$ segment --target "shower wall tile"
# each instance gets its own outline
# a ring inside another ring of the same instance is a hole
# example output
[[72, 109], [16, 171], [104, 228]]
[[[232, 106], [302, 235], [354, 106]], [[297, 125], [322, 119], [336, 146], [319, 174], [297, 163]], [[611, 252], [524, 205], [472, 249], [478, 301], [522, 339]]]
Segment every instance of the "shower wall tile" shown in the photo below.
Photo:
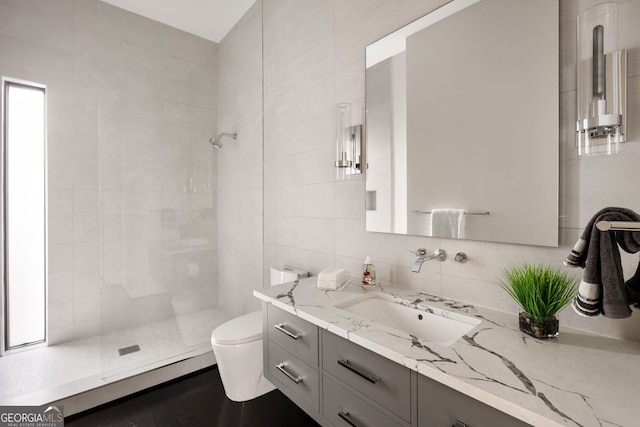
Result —
[[88, 162], [84, 163], [76, 162], [73, 165], [73, 187], [80, 189], [99, 189], [99, 166], [98, 162]]
[[48, 182], [49, 188], [66, 188], [68, 189], [73, 187], [74, 173], [72, 162], [62, 161], [56, 162], [49, 159], [48, 166]]
[[99, 215], [100, 211], [99, 207], [100, 205], [99, 201], [100, 197], [99, 191], [96, 189], [84, 190], [86, 189], [73, 189], [73, 215]]
[[[3, 68], [26, 71], [31, 75], [38, 75], [42, 74], [42, 70], [46, 70], [47, 75], [58, 77], [63, 77], [71, 75], [73, 71], [73, 56], [71, 53], [40, 45], [27, 41], [5, 36], [0, 36], [0, 52], [5, 62]], [[7, 75], [13, 75], [13, 73]]]
[[[100, 335], [103, 331], [101, 320], [98, 316], [93, 316], [97, 318], [94, 320], [81, 321], [74, 316], [73, 333], [73, 339], [80, 339]], [[74, 313], [76, 309], [74, 304]]]
[[72, 141], [73, 153], [71, 157], [75, 162], [98, 162], [99, 148], [98, 140], [97, 136], [91, 135], [73, 135], [71, 138]]
[[166, 27], [162, 34], [161, 39], [162, 52], [167, 56], [174, 57], [215, 69], [218, 57], [218, 46], [204, 39], [199, 38], [185, 32], [180, 31], [170, 27]]
[[49, 244], [73, 243], [73, 216], [50, 216], [48, 222], [48, 240]]
[[100, 80], [99, 73], [99, 63], [97, 59], [79, 55], [74, 55], [73, 60], [73, 78], [78, 82], [97, 85]]
[[78, 270], [96, 268], [100, 266], [101, 253], [100, 248], [100, 242], [88, 242], [86, 243], [75, 243], [73, 246], [73, 266], [74, 270]]
[[171, 78], [187, 82], [196, 82], [200, 85], [207, 88], [216, 88], [216, 83], [215, 78], [210, 67], [183, 60], [184, 59], [168, 56], [158, 60], [154, 58], [150, 58], [148, 62], [151, 63], [154, 67], [158, 66], [165, 77]]
[[[50, 298], [48, 308], [49, 312], [48, 319], [49, 328], [55, 330], [65, 327], [73, 327], [74, 321], [73, 315], [74, 311], [74, 303], [73, 298], [54, 299]], [[49, 336], [49, 341], [54, 343], [58, 340], [53, 337]]]
[[67, 300], [72, 301], [73, 297], [73, 271], [65, 271], [61, 272], [51, 272], [48, 277], [49, 295], [50, 299], [57, 300]]
[[67, 134], [49, 131], [47, 137], [48, 159], [49, 163], [56, 162], [71, 162], [73, 158], [73, 138]]
[[86, 295], [78, 295], [74, 297], [74, 305], [73, 309], [74, 325], [93, 324], [100, 323], [101, 303], [99, 294], [88, 294]]
[[89, 83], [83, 82], [74, 82], [74, 84], [71, 92], [73, 96], [73, 104], [75, 107], [89, 109], [97, 109], [98, 103], [98, 88], [94, 85]]
[[81, 215], [75, 215], [73, 218], [73, 243], [100, 242], [100, 217], [97, 215], [89, 215], [85, 216]]
[[50, 103], [56, 108], [49, 108], [47, 112], [47, 124], [48, 132], [56, 134], [62, 134], [68, 136], [73, 135], [74, 129], [74, 110], [72, 107], [55, 103], [55, 99], [52, 99]]
[[50, 188], [48, 192], [48, 210], [49, 216], [68, 215], [73, 215], [73, 190], [67, 189]]
[[167, 100], [183, 104], [200, 107], [215, 111], [217, 107], [217, 94], [216, 88], [205, 87], [201, 85], [165, 77], [162, 80], [163, 88], [166, 94], [165, 96]]
[[142, 67], [134, 67], [128, 64], [115, 64], [108, 62], [103, 62], [99, 68], [99, 83], [102, 88], [111, 91], [116, 91], [123, 95], [129, 95], [133, 96], [137, 95], [150, 97], [162, 95], [163, 85], [165, 78], [157, 72], [154, 73]]
[[56, 105], [68, 107], [74, 107], [75, 105], [73, 92], [75, 83], [72, 76], [59, 77], [57, 76], [48, 76], [45, 83], [47, 87], [46, 89], [47, 101], [48, 103], [52, 103]]
[[122, 196], [121, 191], [109, 190], [104, 190], [101, 192], [100, 209], [100, 213], [102, 216], [109, 215], [121, 215], [122, 205]]
[[56, 49], [68, 52], [73, 52], [73, 32], [67, 23], [49, 19], [44, 16], [40, 16], [18, 10], [12, 10], [0, 3], [0, 34], [13, 37]]
[[[127, 303], [141, 314], [128, 320], [137, 322], [169, 315], [171, 293], [157, 297], [155, 305], [126, 300], [117, 284], [126, 280], [146, 285], [155, 281], [149, 259], [149, 247], [163, 239], [204, 238], [215, 243], [217, 230], [215, 218], [217, 178], [208, 140], [217, 127], [217, 44], [95, 0], [18, 1], [0, 0], [0, 74], [46, 84], [48, 93], [48, 150], [50, 293], [50, 342], [54, 343], [127, 326], [126, 322], [111, 318], [116, 303]], [[173, 210], [176, 222], [162, 225], [161, 216], [165, 203]], [[91, 295], [91, 300], [76, 300], [69, 286], [76, 289], [76, 295]], [[215, 286], [217, 276], [197, 279]], [[252, 153], [247, 158], [254, 170], [258, 161]], [[165, 152], [166, 147], [180, 148], [179, 156], [170, 157], [178, 152]], [[99, 294], [101, 280], [112, 285]], [[260, 61], [250, 67], [260, 77]], [[262, 102], [251, 102], [254, 116]], [[53, 275], [72, 274], [67, 281]], [[247, 228], [256, 229], [253, 218]], [[256, 92], [260, 80], [250, 89]], [[261, 50], [259, 43], [252, 48]]]
[[73, 0], [60, 0], [55, 2], [45, 1], [4, 0], [1, 1], [3, 5], [13, 8], [18, 11], [26, 12], [36, 17], [45, 18], [52, 21], [58, 21], [65, 24], [67, 26], [71, 26], [72, 22]]
[[159, 57], [151, 52], [147, 49], [128, 43], [120, 39], [105, 35], [99, 33], [98, 43], [100, 55], [100, 66], [105, 67], [109, 65], [120, 65], [140, 70], [144, 70], [150, 74], [162, 63]]
[[50, 242], [48, 250], [48, 262], [49, 272], [56, 272], [69, 271], [73, 269], [73, 245], [69, 243], [59, 244], [55, 244]]
[[95, 0], [72, 0], [73, 4], [73, 10], [72, 14], [73, 20], [73, 28], [77, 31], [86, 31], [97, 32], [99, 27], [98, 12], [99, 6], [99, 2]]
[[106, 247], [109, 242], [115, 241], [118, 245], [122, 237], [122, 217], [119, 215], [106, 215], [102, 214], [101, 217], [102, 224], [101, 227], [101, 238], [104, 246]]
[[99, 28], [101, 34], [119, 39], [130, 44], [152, 51], [156, 51], [161, 45], [161, 40], [158, 36], [162, 31], [164, 25], [158, 22], [147, 19], [140, 19], [140, 16], [129, 12], [114, 6], [107, 3], [101, 2], [99, 6]]

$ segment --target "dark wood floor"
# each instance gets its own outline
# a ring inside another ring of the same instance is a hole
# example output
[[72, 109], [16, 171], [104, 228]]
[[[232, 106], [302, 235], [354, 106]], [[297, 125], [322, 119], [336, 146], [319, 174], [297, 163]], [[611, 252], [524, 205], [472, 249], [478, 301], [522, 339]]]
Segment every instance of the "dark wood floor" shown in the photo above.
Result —
[[318, 424], [277, 390], [250, 401], [239, 403], [229, 400], [224, 393], [218, 370], [214, 367], [117, 401], [87, 412], [74, 415], [65, 419], [65, 427], [114, 427], [118, 426], [165, 427], [183, 426], [188, 427], [211, 427], [215, 426], [226, 427], [267, 427], [274, 426], [317, 427]]

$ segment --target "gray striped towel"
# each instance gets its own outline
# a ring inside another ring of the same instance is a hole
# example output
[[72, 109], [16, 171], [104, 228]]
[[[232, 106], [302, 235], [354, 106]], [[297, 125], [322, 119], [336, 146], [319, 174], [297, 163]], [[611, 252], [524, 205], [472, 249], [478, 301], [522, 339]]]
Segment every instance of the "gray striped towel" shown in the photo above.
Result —
[[635, 276], [625, 283], [622, 270], [618, 245], [627, 253], [637, 253], [640, 249], [640, 232], [622, 231], [614, 231], [602, 232], [595, 227], [596, 223], [603, 220], [616, 221], [629, 221], [640, 222], [640, 215], [629, 209], [613, 207], [608, 207], [597, 212], [587, 224], [583, 233], [563, 263], [569, 267], [584, 267], [584, 273], [576, 296], [572, 304], [575, 311], [579, 314], [585, 316], [593, 316], [601, 314], [609, 318], [625, 318], [631, 316], [630, 304], [638, 301], [640, 297], [640, 265]]

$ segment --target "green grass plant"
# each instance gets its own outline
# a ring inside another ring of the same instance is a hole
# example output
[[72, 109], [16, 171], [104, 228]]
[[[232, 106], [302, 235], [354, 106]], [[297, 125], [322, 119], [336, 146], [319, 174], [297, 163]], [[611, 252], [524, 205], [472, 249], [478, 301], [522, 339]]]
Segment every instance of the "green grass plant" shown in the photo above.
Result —
[[554, 316], [563, 308], [572, 301], [577, 291], [578, 279], [553, 267], [544, 265], [537, 265], [525, 263], [521, 266], [503, 269], [503, 278], [500, 282], [500, 286], [517, 302], [524, 311], [535, 317], [543, 317]]

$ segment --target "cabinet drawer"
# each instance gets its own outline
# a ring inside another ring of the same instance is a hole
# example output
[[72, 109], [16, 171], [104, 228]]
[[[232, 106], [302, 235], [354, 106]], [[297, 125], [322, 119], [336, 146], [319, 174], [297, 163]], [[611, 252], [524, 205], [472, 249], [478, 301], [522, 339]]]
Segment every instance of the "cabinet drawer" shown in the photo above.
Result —
[[365, 395], [376, 401], [387, 409], [408, 421], [411, 417], [411, 375], [410, 370], [377, 354], [333, 334], [323, 331], [322, 339], [323, 357], [323, 369]]
[[316, 410], [319, 410], [319, 376], [318, 371], [292, 355], [273, 342], [269, 342], [269, 363], [268, 372], [288, 388], [295, 394], [310, 405]]
[[419, 374], [418, 383], [418, 427], [445, 427], [456, 426], [456, 420], [469, 427], [484, 426], [517, 427], [529, 427], [531, 426], [507, 414], [469, 397], [449, 387], [423, 376]]
[[272, 304], [268, 304], [268, 335], [270, 340], [276, 343], [296, 357], [313, 367], [318, 367], [318, 328], [314, 325], [293, 315], [273, 306]]
[[331, 379], [328, 375], [324, 375], [323, 380], [323, 414], [331, 423], [337, 427], [345, 426], [372, 427], [378, 426], [383, 427], [402, 426], [369, 404], [343, 388]]

